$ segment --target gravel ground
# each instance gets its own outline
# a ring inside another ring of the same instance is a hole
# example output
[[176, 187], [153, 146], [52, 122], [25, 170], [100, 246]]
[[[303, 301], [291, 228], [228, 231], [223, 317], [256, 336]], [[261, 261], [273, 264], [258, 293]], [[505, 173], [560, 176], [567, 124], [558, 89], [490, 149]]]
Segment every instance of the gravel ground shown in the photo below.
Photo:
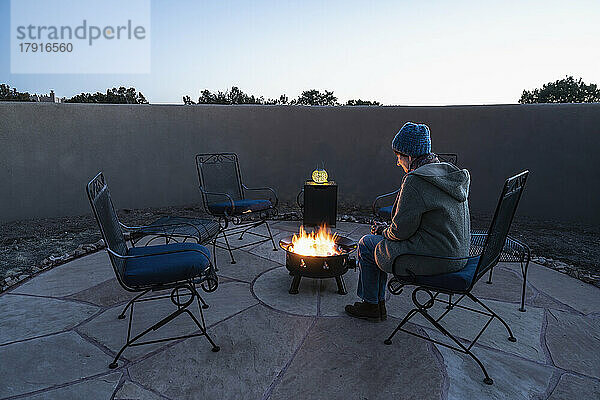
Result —
[[[59, 257], [76, 249], [85, 244], [95, 243], [101, 238], [95, 221], [91, 215], [82, 216], [21, 220], [0, 225], [0, 284], [5, 278], [22, 276], [37, 272], [43, 261], [50, 256]], [[561, 261], [583, 271], [600, 275], [600, 227], [580, 224], [569, 224], [553, 221], [541, 221], [517, 215], [511, 230], [511, 235], [521, 240], [529, 245], [534, 255]], [[133, 210], [121, 210], [117, 213], [124, 224], [139, 225], [148, 223], [163, 215], [204, 216], [205, 214], [200, 207], [191, 206]], [[371, 210], [345, 206], [341, 204], [338, 211], [342, 218], [356, 222], [369, 223]], [[472, 214], [472, 229], [484, 229], [488, 227], [491, 216]], [[279, 218], [292, 219], [297, 218], [297, 209], [290, 204], [281, 204]]]

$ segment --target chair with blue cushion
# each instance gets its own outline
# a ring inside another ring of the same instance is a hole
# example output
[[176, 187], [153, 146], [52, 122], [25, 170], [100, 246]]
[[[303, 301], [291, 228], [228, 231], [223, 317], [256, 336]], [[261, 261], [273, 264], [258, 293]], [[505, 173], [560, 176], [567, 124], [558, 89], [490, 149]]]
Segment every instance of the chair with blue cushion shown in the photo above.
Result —
[[[391, 221], [393, 205], [389, 205], [389, 203], [392, 199], [395, 199], [401, 188], [399, 188], [392, 192], [383, 194], [376, 197], [372, 205], [372, 209], [373, 215], [375, 220], [380, 221]], [[442, 162], [447, 162], [452, 164], [457, 165], [458, 159], [458, 155], [451, 153], [436, 153], [438, 159]], [[388, 205], [383, 205], [387, 203]]]
[[[196, 165], [204, 207], [208, 213], [219, 220], [223, 242], [216, 242], [216, 247], [228, 250], [232, 264], [236, 263], [232, 251], [265, 242], [272, 241], [273, 251], [277, 250], [267, 219], [277, 213], [278, 198], [274, 190], [268, 187], [250, 188], [243, 184], [237, 155], [233, 153], [210, 153], [196, 155]], [[239, 235], [238, 239], [242, 240], [245, 234], [253, 235], [257, 240], [235, 247], [230, 245], [229, 237]], [[266, 227], [268, 235], [254, 230], [262, 225]], [[256, 194], [257, 198], [248, 198], [250, 194]]]
[[[88, 183], [86, 188], [89, 201], [100, 230], [118, 282], [125, 290], [139, 293], [127, 303], [118, 318], [124, 320], [126, 311], [130, 308], [127, 340], [108, 367], [115, 368], [122, 353], [128, 347], [198, 336], [205, 336], [212, 346], [212, 351], [217, 352], [219, 348], [207, 333], [203, 312], [208, 306], [199, 293], [196, 286], [200, 285], [205, 292], [214, 292], [218, 286], [218, 278], [212, 265], [209, 249], [197, 243], [177, 243], [128, 248], [122, 232], [120, 223], [114, 208], [104, 174], [100, 173]], [[132, 338], [131, 331], [135, 303], [162, 299], [169, 298], [176, 307], [176, 310]], [[182, 314], [186, 314], [194, 321], [200, 332], [180, 336], [144, 341], [138, 341], [149, 332], [157, 330]], [[199, 309], [199, 320], [188, 308], [193, 305], [195, 299]], [[146, 296], [147, 293], [167, 290], [171, 293]]]
[[[508, 340], [512, 342], [516, 340], [508, 324], [471, 292], [475, 284], [500, 261], [510, 227], [526, 182], [529, 171], [525, 171], [506, 180], [491, 224], [486, 234], [472, 233], [471, 245], [471, 256], [462, 258], [452, 258], [429, 255], [404, 254], [395, 260], [395, 264], [401, 257], [409, 257], [404, 259], [402, 265], [406, 265], [424, 258], [437, 259], [441, 262], [449, 261], [464, 260], [466, 264], [461, 270], [445, 274], [429, 276], [419, 276], [411, 273], [410, 268], [403, 267], [403, 271], [395, 271], [394, 276], [388, 283], [388, 288], [392, 294], [401, 294], [403, 285], [416, 285], [411, 297], [415, 308], [411, 309], [398, 326], [384, 343], [388, 345], [392, 344], [392, 338], [399, 330], [466, 354], [475, 360], [485, 375], [484, 383], [492, 385], [493, 383], [481, 361], [470, 350], [495, 317], [505, 326], [508, 333]], [[454, 336], [440, 322], [454, 307], [485, 315], [490, 318], [473, 340], [469, 343]], [[444, 343], [405, 329], [402, 327], [417, 314], [421, 315], [442, 334], [454, 343]], [[445, 304], [446, 308], [439, 316], [435, 317], [429, 311], [436, 302]], [[458, 304], [466, 297], [482, 307], [482, 310]], [[455, 301], [451, 300], [453, 295], [461, 296]], [[442, 299], [440, 294], [448, 295], [448, 299]]]

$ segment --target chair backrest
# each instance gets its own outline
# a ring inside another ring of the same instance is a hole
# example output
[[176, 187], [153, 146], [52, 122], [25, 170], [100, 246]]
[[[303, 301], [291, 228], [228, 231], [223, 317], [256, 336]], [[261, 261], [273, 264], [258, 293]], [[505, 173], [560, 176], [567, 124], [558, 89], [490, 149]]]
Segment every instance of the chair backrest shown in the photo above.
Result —
[[[234, 200], [239, 200], [244, 198], [244, 194], [242, 188], [241, 176], [238, 159], [236, 153], [211, 153], [196, 155], [196, 164], [200, 186], [205, 192], [226, 193]], [[205, 195], [203, 192], [203, 198], [205, 205], [214, 203], [228, 201], [223, 196]]]
[[441, 162], [446, 162], [450, 163], [454, 165], [457, 165], [458, 161], [458, 155], [453, 153], [436, 153], [436, 154], [438, 158]]
[[[102, 172], [100, 172], [88, 183], [86, 188], [89, 201], [103, 238], [107, 247], [114, 252], [123, 256], [127, 255], [127, 246], [120, 227], [118, 218], [112, 202], [107, 184]], [[125, 265], [124, 259], [116, 257], [109, 252], [109, 256], [117, 277], [122, 281]]]
[[473, 281], [471, 287], [488, 271], [496, 265], [500, 259], [503, 248], [510, 229], [511, 224], [524, 188], [529, 172], [526, 170], [506, 180], [489, 229], [486, 238]]

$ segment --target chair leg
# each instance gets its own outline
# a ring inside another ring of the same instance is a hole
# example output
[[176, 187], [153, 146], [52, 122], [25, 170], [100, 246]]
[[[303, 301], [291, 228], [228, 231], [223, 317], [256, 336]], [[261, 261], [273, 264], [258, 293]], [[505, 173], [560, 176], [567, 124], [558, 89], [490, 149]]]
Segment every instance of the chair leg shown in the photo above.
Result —
[[213, 244], [213, 263], [215, 272], [219, 271], [217, 264], [216, 247], [216, 235], [215, 237], [212, 244]]
[[479, 304], [483, 307], [491, 314], [496, 318], [501, 321], [503, 325], [504, 325], [508, 332], [509, 336], [508, 340], [512, 342], [516, 342], [517, 340], [514, 336], [508, 324], [497, 314], [486, 305], [469, 292], [467, 296], [473, 301]]
[[485, 282], [488, 284], [492, 284], [492, 278], [493, 268], [491, 268], [489, 272], [488, 280]]
[[201, 308], [204, 309], [208, 309], [209, 307], [209, 306], [199, 294], [196, 294], [197, 297], [199, 302], [203, 303], [202, 304]]
[[274, 239], [267, 221], [265, 218], [264, 223], [269, 233], [270, 238], [272, 242], [273, 247], [273, 251], [278, 251], [278, 250], [275, 244]]
[[[199, 310], [201, 318], [202, 323], [199, 322], [192, 313], [188, 311], [188, 313], [193, 320], [210, 343], [213, 346], [211, 350], [214, 352], [218, 352], [220, 349], [208, 334], [206, 329], [206, 325], [203, 313], [203, 309], [209, 307], [202, 298], [194, 286], [193, 290], [196, 297], [197, 297]], [[202, 306], [200, 305], [202, 302]]]
[[146, 294], [151, 290], [149, 289], [146, 290], [140, 293], [133, 298], [127, 303], [125, 307], [122, 311], [118, 316], [118, 319], [123, 319], [125, 318], [125, 314], [128, 308], [139, 298]]
[[413, 309], [409, 311], [409, 312], [400, 323], [397, 327], [392, 333], [384, 342], [384, 344], [389, 345], [393, 344], [392, 343], [392, 339], [395, 335], [402, 327], [407, 321], [411, 319], [413, 315], [417, 313], [418, 311], [417, 309]]
[[448, 331], [425, 310], [418, 310], [418, 312], [424, 316], [436, 329], [456, 343], [467, 354], [477, 363], [484, 374], [485, 378], [484, 379], [484, 384], [492, 385], [494, 381], [490, 377], [482, 362], [471, 352], [470, 348], [466, 348], [463, 344]]
[[[398, 326], [384, 342], [387, 346], [393, 342], [391, 340], [396, 333], [401, 330], [403, 325], [417, 313], [421, 314], [432, 325], [441, 333], [452, 340], [458, 347], [453, 347], [447, 344], [442, 343], [428, 337], [404, 330], [403, 331], [426, 340], [448, 347], [454, 350], [462, 352], [469, 355], [479, 366], [485, 377], [483, 382], [491, 386], [494, 382], [490, 377], [482, 362], [470, 351], [471, 347], [474, 343], [467, 347], [457, 338], [455, 337], [427, 312], [427, 309], [432, 307], [435, 296], [428, 292], [431, 297], [431, 299], [425, 303], [421, 304], [416, 300], [416, 291], [420, 289], [418, 288], [413, 291], [413, 301], [415, 304], [416, 308], [410, 310]], [[490, 310], [472, 295], [468, 294], [475, 301], [481, 304], [492, 314], [497, 316], [494, 312]], [[509, 328], [510, 335], [514, 339], [511, 333]]]
[[409, 312], [405, 318], [388, 339], [383, 343], [387, 344], [391, 344], [391, 339], [396, 332], [401, 329], [401, 326], [417, 312], [422, 315], [441, 333], [445, 336], [449, 338], [460, 347], [465, 354], [467, 354], [478, 364], [484, 375], [484, 383], [491, 385], [493, 384], [493, 380], [490, 377], [482, 362], [471, 352], [470, 348], [465, 347], [465, 346], [428, 313], [426, 309], [422, 308], [423, 309], [414, 309]]
[[[134, 345], [140, 345], [171, 340], [179, 338], [183, 338], [202, 335], [206, 337], [212, 346], [212, 352], [218, 352], [220, 349], [209, 336], [206, 330], [206, 326], [202, 309], [208, 307], [207, 303], [201, 297], [191, 282], [189, 286], [185, 286], [191, 293], [191, 298], [183, 303], [180, 302], [178, 288], [174, 288], [175, 294], [171, 293], [171, 300], [178, 308], [173, 312], [131, 339], [131, 327], [133, 318], [135, 301], [131, 301], [131, 312], [129, 316], [129, 324], [126, 343], [121, 348], [113, 360], [109, 365], [110, 370], [118, 367], [118, 360], [127, 348]], [[150, 341], [143, 343], [135, 343], [141, 338], [151, 331], [155, 331], [159, 329], [182, 314], [183, 313], [188, 314], [202, 332], [201, 334], [191, 335], [167, 339], [162, 339], [154, 341]], [[194, 301], [194, 297], [196, 297], [202, 322], [199, 321], [188, 308]]]
[[238, 238], [238, 240], [243, 240], [243, 237], [246, 232], [251, 229], [255, 227], [252, 224], [251, 226], [243, 230]]
[[262, 224], [262, 222], [257, 222], [259, 223], [252, 224], [247, 228], [243, 230], [238, 238], [238, 240], [243, 240], [243, 238], [244, 234], [250, 230], [251, 230]]
[[449, 294], [448, 297], [448, 303], [449, 303], [446, 307], [446, 309], [451, 310], [454, 308], [452, 304], [452, 294]]
[[231, 260], [231, 264], [235, 264], [236, 262], [233, 256], [232, 250], [230, 245], [226, 234], [224, 230], [223, 233], [223, 235], [225, 242], [227, 246], [228, 251], [230, 255]]
[[527, 311], [526, 310], [524, 306], [526, 293], [527, 275], [529, 260], [527, 260], [524, 267], [524, 270], [522, 266], [523, 283], [522, 288], [521, 307], [520, 306], [519, 311], [523, 312]]
[[128, 337], [126, 343], [122, 347], [115, 357], [113, 361], [109, 366], [110, 369], [115, 369], [118, 365], [118, 360], [126, 348], [133, 344], [142, 337], [151, 331], [156, 330], [163, 326], [178, 316], [182, 313], [186, 311], [188, 305], [182, 308], [179, 308], [174, 312], [164, 318], [155, 324], [151, 326], [130, 340], [129, 335], [131, 327], [133, 316], [133, 310], [130, 314]]

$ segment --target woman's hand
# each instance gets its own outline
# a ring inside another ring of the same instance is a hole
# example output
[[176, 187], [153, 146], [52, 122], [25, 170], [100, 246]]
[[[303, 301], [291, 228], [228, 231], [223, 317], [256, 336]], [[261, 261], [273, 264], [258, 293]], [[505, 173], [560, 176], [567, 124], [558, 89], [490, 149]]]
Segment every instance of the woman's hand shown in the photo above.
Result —
[[377, 235], [381, 235], [383, 232], [387, 227], [387, 223], [375, 222], [374, 221], [371, 227], [371, 234]]

